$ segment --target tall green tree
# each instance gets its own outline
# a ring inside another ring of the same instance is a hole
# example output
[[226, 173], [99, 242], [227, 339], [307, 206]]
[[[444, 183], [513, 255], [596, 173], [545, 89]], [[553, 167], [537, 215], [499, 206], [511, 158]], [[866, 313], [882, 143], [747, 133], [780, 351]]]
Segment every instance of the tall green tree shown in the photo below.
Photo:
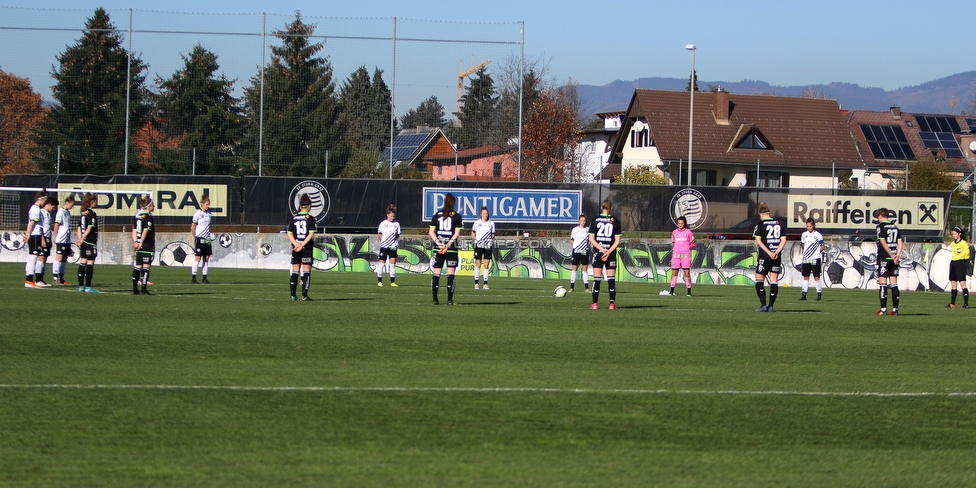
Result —
[[219, 67], [216, 55], [198, 44], [188, 55], [183, 56], [184, 66], [167, 79], [156, 78], [160, 91], [156, 99], [158, 126], [164, 134], [179, 141], [178, 159], [184, 163], [192, 150], [197, 149], [197, 172], [204, 174], [226, 174], [235, 172], [234, 158], [242, 133], [243, 119], [240, 101], [232, 96], [233, 82], [222, 75], [215, 75]]
[[[271, 46], [271, 62], [263, 68], [264, 84], [263, 174], [308, 176], [323, 174], [325, 154], [329, 151], [330, 171], [340, 171], [348, 156], [348, 146], [342, 141], [345, 129], [339, 118], [339, 101], [335, 91], [332, 68], [328, 59], [318, 55], [325, 43], [310, 43], [315, 26], [303, 22], [299, 12], [283, 31], [275, 31], [274, 35], [281, 41], [281, 46]], [[251, 86], [245, 89], [246, 111], [249, 122], [245, 142], [254, 169], [257, 165], [259, 129], [261, 107], [261, 76], [251, 78]]]
[[419, 127], [427, 126], [433, 128], [441, 127], [445, 125], [445, 111], [443, 105], [440, 104], [436, 96], [432, 96], [419, 104], [415, 109], [410, 109], [401, 119], [401, 126], [405, 129], [412, 129]]
[[340, 94], [340, 101], [343, 121], [347, 129], [347, 140], [356, 147], [368, 148], [381, 150], [389, 144], [391, 116], [391, 92], [382, 78], [382, 71], [377, 68], [374, 72], [372, 80], [364, 65], [352, 73], [343, 85]]
[[461, 125], [457, 141], [462, 149], [467, 149], [500, 142], [497, 131], [496, 114], [498, 103], [492, 77], [483, 67], [476, 73], [462, 98], [462, 110], [457, 114]]
[[[84, 34], [76, 43], [57, 57], [59, 65], [52, 74], [56, 82], [53, 88], [53, 96], [59, 103], [42, 122], [37, 141], [38, 168], [44, 172], [53, 172], [57, 163], [56, 151], [58, 146], [62, 147], [60, 169], [62, 173], [99, 174], [118, 174], [123, 172], [126, 149], [127, 89], [130, 89], [129, 110], [130, 134], [135, 134], [142, 126], [150, 110], [149, 93], [145, 86], [145, 63], [122, 47], [122, 36], [115, 28], [104, 9], [98, 8], [86, 22]], [[135, 152], [129, 151], [130, 171], [136, 172]], [[127, 77], [127, 65], [131, 60], [131, 77]]]
[[[529, 112], [538, 101], [545, 96], [546, 89], [541, 75], [536, 71], [534, 67], [530, 67], [523, 76], [522, 87], [518, 86], [517, 78], [510, 85], [503, 87], [499, 99], [496, 122], [501, 140], [499, 145], [504, 146], [507, 141], [516, 139], [519, 133], [519, 121], [523, 124], [527, 121]], [[522, 99], [520, 116], [520, 105], [519, 98], [521, 94]]]

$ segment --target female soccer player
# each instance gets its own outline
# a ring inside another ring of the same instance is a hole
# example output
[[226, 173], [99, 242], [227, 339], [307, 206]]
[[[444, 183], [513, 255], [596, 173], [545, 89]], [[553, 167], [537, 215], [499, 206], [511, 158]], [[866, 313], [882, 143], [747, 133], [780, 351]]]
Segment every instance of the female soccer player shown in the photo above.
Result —
[[585, 291], [589, 291], [589, 284], [588, 265], [590, 258], [590, 245], [588, 235], [589, 229], [587, 225], [587, 217], [582, 213], [579, 217], [579, 225], [573, 228], [571, 232], [572, 258], [571, 257], [572, 273], [570, 279], [570, 287], [569, 291], [574, 291], [577, 271], [581, 266], [582, 270], [581, 273]]
[[691, 296], [692, 285], [690, 271], [690, 255], [691, 251], [696, 245], [693, 232], [687, 228], [687, 222], [686, 217], [682, 216], [677, 218], [676, 222], [677, 228], [672, 231], [671, 238], [673, 247], [671, 264], [672, 274], [670, 288], [670, 296], [674, 296], [678, 272], [683, 270], [687, 292], [686, 296]]
[[287, 230], [287, 234], [293, 248], [291, 263], [292, 267], [290, 278], [290, 297], [292, 301], [297, 300], [296, 291], [300, 276], [302, 287], [302, 301], [311, 301], [308, 293], [310, 286], [310, 272], [313, 259], [313, 247], [312, 242], [316, 229], [316, 221], [309, 213], [311, 206], [311, 198], [306, 194], [302, 194], [299, 203], [299, 211], [293, 218]]
[[956, 308], [955, 304], [958, 292], [957, 288], [961, 288], [964, 303], [962, 308], [968, 308], [968, 298], [969, 294], [967, 286], [967, 269], [970, 257], [970, 246], [964, 237], [964, 230], [960, 227], [956, 225], [951, 232], [953, 241], [949, 244], [952, 257], [949, 270], [949, 276], [951, 292], [951, 300], [947, 308]]
[[390, 277], [390, 286], [395, 287], [399, 286], [395, 283], [396, 275], [396, 263], [398, 250], [399, 238], [401, 231], [400, 223], [396, 221], [397, 210], [395, 205], [391, 204], [387, 207], [386, 215], [386, 219], [381, 222], [378, 227], [378, 237], [380, 241], [380, 246], [378, 263], [376, 271], [378, 286], [382, 286], [382, 281], [384, 270], [388, 266], [387, 270]]
[[479, 273], [483, 268], [483, 290], [490, 290], [488, 283], [491, 266], [493, 240], [495, 237], [495, 224], [490, 220], [490, 216], [488, 208], [484, 206], [480, 210], [480, 218], [472, 226], [472, 239], [474, 243], [474, 257], [475, 261], [474, 274], [474, 290], [479, 289]]
[[25, 234], [27, 241], [29, 254], [25, 265], [25, 288], [42, 288], [43, 286], [37, 283], [38, 280], [37, 271], [39, 260], [43, 270], [43, 256], [45, 244], [42, 226], [42, 218], [43, 208], [47, 198], [47, 192], [42, 190], [35, 195], [35, 203], [29, 208], [27, 228]]
[[80, 255], [78, 273], [78, 292], [99, 293], [96, 289], [92, 288], [93, 267], [97, 256], [98, 226], [98, 218], [96, 212], [92, 209], [98, 201], [93, 193], [87, 193], [82, 197], [80, 223], [78, 229], [78, 239], [76, 243], [80, 250]]
[[[140, 200], [140, 210], [135, 216], [132, 236], [135, 255], [132, 277], [133, 294], [151, 295], [146, 286], [149, 282], [150, 268], [155, 256], [155, 231], [152, 213], [155, 207], [150, 195], [145, 195]], [[141, 293], [139, 286], [141, 282]]]
[[879, 298], [881, 309], [874, 315], [879, 316], [888, 315], [887, 306], [888, 294], [891, 293], [893, 307], [890, 312], [892, 316], [897, 315], [900, 301], [900, 292], [897, 284], [899, 264], [904, 242], [894, 218], [894, 212], [884, 208], [879, 208], [876, 213], [877, 217], [876, 235], [878, 244], [878, 259], [877, 278], [879, 286]]
[[[781, 270], [781, 253], [785, 246], [786, 237], [783, 233], [782, 226], [779, 221], [771, 217], [770, 210], [765, 202], [760, 202], [758, 210], [761, 220], [756, 226], [753, 233], [758, 249], [758, 256], [755, 274], [755, 283], [756, 291], [760, 301], [760, 307], [756, 312], [774, 312], [773, 308], [778, 292], [778, 277]], [[767, 307], [765, 288], [765, 281], [768, 273], [770, 283], [769, 300]]]
[[208, 275], [209, 261], [212, 255], [212, 235], [210, 231], [210, 226], [212, 215], [209, 210], [210, 206], [210, 196], [205, 194], [201, 198], [200, 203], [200, 207], [193, 215], [190, 231], [194, 239], [194, 253], [195, 255], [191, 270], [191, 283], [197, 284], [197, 274], [202, 260], [202, 283], [209, 284]]
[[589, 240], [594, 249], [594, 254], [592, 266], [594, 278], [591, 310], [599, 309], [598, 302], [601, 281], [603, 276], [603, 268], [606, 268], [609, 295], [610, 299], [609, 310], [616, 310], [615, 301], [616, 291], [615, 286], [616, 250], [619, 245], [621, 237], [620, 222], [611, 214], [612, 208], [612, 201], [608, 198], [601, 203], [601, 214], [595, 218], [590, 227]]
[[450, 192], [445, 195], [442, 209], [433, 215], [431, 220], [428, 234], [437, 250], [434, 255], [432, 270], [432, 275], [431, 287], [434, 305], [439, 305], [438, 296], [440, 279], [443, 268], [446, 264], [448, 271], [447, 281], [448, 295], [448, 305], [455, 305], [453, 300], [455, 285], [455, 271], [458, 265], [458, 251], [457, 242], [462, 226], [462, 216], [454, 211], [455, 197]]
[[52, 268], [53, 278], [53, 282], [67, 287], [69, 284], [64, 278], [68, 258], [73, 255], [71, 247], [71, 235], [70, 228], [71, 218], [70, 211], [73, 207], [75, 200], [74, 195], [67, 197], [61, 207], [57, 209], [53, 230], [55, 245], [55, 262]]
[[801, 273], [803, 278], [800, 301], [807, 300], [807, 295], [809, 287], [809, 278], [812, 274], [814, 279], [817, 295], [816, 301], [822, 301], [822, 284], [821, 280], [822, 264], [822, 259], [824, 247], [823, 236], [816, 228], [815, 222], [812, 218], [808, 218], [806, 222], [806, 230], [801, 234], [800, 241], [802, 248], [802, 254]]

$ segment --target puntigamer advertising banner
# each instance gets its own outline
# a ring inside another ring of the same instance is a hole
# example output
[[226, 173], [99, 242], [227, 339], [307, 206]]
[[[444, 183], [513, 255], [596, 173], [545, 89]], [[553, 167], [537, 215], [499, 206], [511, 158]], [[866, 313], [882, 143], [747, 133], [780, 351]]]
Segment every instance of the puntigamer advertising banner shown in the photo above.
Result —
[[876, 211], [882, 207], [894, 212], [896, 222], [901, 230], [940, 230], [944, 227], [945, 199], [934, 195], [924, 196], [868, 196], [799, 194], [791, 192], [788, 196], [789, 221], [801, 224], [810, 218], [817, 222], [818, 229], [857, 229], [872, 228], [877, 224]]
[[582, 212], [583, 201], [582, 191], [564, 190], [496, 189], [492, 188], [469, 189], [459, 188], [425, 188], [423, 190], [423, 217], [426, 221], [442, 208], [445, 196], [450, 192], [456, 199], [455, 209], [465, 221], [478, 220], [482, 207], [487, 208], [491, 219], [499, 223], [578, 224], [578, 217]]

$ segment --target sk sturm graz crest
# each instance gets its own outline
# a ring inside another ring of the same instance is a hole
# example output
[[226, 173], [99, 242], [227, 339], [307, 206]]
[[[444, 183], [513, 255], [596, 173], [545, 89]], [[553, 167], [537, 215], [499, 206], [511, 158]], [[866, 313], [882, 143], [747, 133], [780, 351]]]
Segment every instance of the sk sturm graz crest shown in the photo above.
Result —
[[299, 203], [302, 196], [307, 194], [311, 200], [311, 208], [309, 214], [318, 222], [330, 211], [330, 197], [326, 188], [321, 184], [315, 181], [307, 180], [296, 185], [290, 193], [289, 201], [289, 205], [292, 215], [299, 213]]
[[702, 193], [697, 190], [691, 188], [687, 188], [676, 192], [671, 201], [670, 210], [672, 222], [676, 223], [678, 217], [685, 217], [688, 228], [695, 229], [704, 224], [708, 211], [707, 201]]

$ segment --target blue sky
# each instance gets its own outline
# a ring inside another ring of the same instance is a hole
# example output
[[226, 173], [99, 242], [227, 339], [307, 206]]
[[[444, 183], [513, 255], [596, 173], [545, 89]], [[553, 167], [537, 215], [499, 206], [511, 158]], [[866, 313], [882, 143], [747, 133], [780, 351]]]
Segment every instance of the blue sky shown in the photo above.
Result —
[[[306, 17], [374, 18], [383, 31], [393, 17], [451, 22], [505, 23], [504, 36], [513, 37], [510, 23], [524, 21], [526, 57], [546, 59], [551, 77], [561, 81], [570, 77], [583, 84], [603, 85], [616, 80], [631, 80], [642, 77], [686, 77], [691, 68], [691, 53], [683, 48], [690, 43], [698, 45], [695, 62], [701, 81], [763, 80], [775, 85], [806, 85], [841, 81], [889, 90], [918, 84], [975, 68], [967, 62], [964, 41], [969, 38], [971, 2], [945, 0], [931, 4], [898, 0], [844, 1], [824, 0], [806, 5], [793, 2], [748, 0], [736, 2], [654, 2], [586, 1], [542, 2], [499, 0], [491, 2], [418, 0], [410, 1], [375, 0], [354, 2], [221, 0], [205, 2], [181, 0], [141, 4], [128, 0], [93, 2], [86, 0], [0, 0], [1, 6], [43, 9], [73, 9], [87, 16], [96, 7], [180, 12], [237, 14], [265, 12], [293, 16], [297, 9]], [[0, 55], [0, 68], [10, 71], [21, 63], [22, 50], [5, 48]], [[470, 61], [471, 54], [464, 50], [440, 56], [456, 70], [460, 60]], [[116, 11], [112, 17], [118, 27], [125, 27], [126, 19]], [[452, 85], [445, 74], [436, 91], [443, 92]], [[54, 61], [39, 55], [47, 73]], [[337, 76], [343, 78], [348, 74], [337, 67]], [[0, 27], [9, 26], [0, 14]], [[383, 59], [372, 64], [384, 69]]]

